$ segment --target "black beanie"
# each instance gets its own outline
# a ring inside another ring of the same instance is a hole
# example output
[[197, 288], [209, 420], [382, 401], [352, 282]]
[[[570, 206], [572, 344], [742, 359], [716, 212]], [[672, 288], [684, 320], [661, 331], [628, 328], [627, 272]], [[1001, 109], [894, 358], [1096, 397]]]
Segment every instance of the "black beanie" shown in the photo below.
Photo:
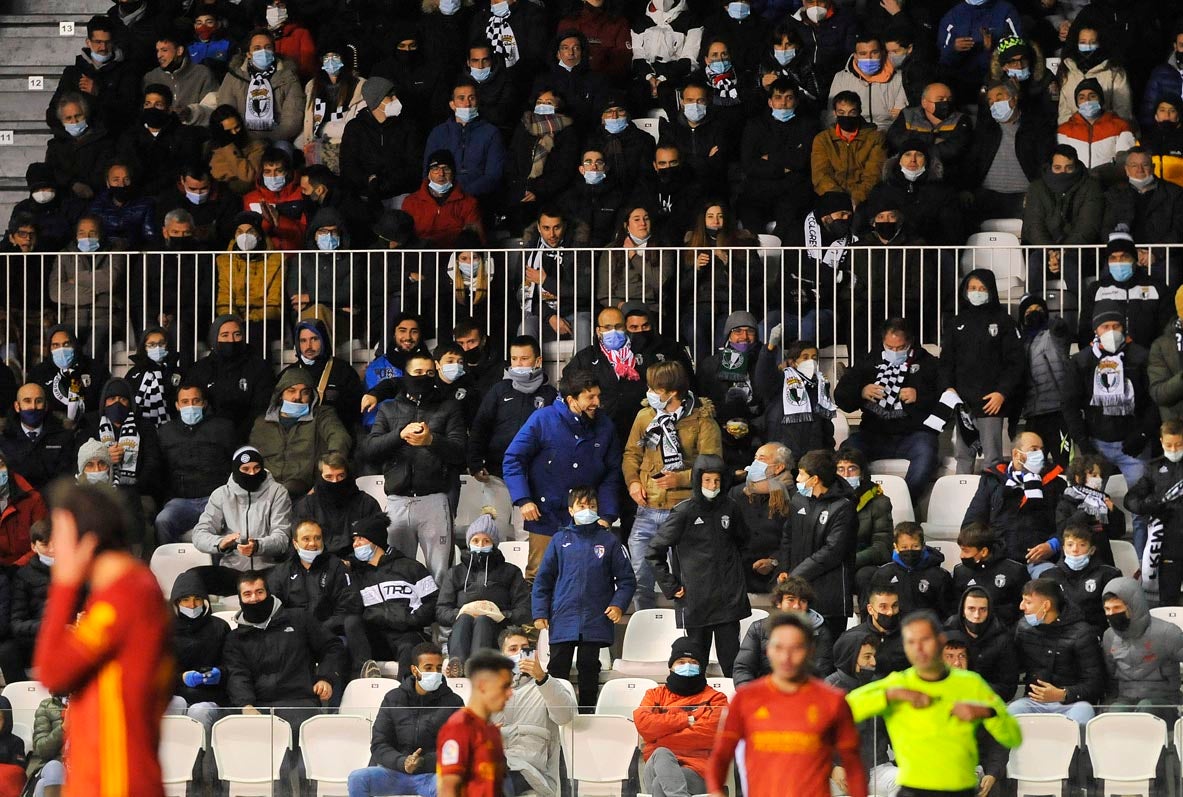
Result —
[[389, 521], [386, 515], [374, 515], [354, 522], [351, 528], [351, 536], [356, 537], [362, 537], [378, 546], [382, 549], [386, 549], [389, 543], [388, 528]]
[[671, 647], [671, 654], [666, 666], [672, 667], [675, 661], [681, 658], [693, 658], [701, 666], [705, 669], [706, 657], [702, 654], [701, 650], [690, 637], [683, 637], [676, 640]]

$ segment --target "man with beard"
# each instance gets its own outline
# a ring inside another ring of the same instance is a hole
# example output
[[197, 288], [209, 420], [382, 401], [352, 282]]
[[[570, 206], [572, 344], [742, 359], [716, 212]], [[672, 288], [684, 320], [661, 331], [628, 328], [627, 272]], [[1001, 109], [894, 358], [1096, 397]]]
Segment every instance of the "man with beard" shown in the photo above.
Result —
[[701, 206], [703, 199], [703, 189], [700, 182], [691, 171], [683, 165], [681, 151], [677, 145], [667, 141], [656, 148], [650, 174], [643, 176], [632, 197], [632, 201], [649, 208], [655, 227], [659, 232], [660, 241], [654, 243], [681, 243], [684, 233], [690, 228], [695, 210]]
[[188, 381], [203, 387], [206, 398], [213, 407], [213, 416], [227, 419], [236, 425], [237, 440], [242, 441], [246, 439], [255, 418], [262, 415], [267, 409], [275, 383], [270, 367], [260, 356], [248, 350], [244, 341], [244, 322], [235, 315], [222, 315], [217, 318], [211, 326], [207, 342], [211, 353], [195, 363], [188, 376]]

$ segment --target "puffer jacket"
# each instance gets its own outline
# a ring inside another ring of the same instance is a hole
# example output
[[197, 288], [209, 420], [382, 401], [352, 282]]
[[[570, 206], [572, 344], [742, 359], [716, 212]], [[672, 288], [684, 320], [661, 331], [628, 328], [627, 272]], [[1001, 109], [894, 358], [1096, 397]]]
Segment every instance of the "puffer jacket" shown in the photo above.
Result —
[[1132, 386], [1134, 401], [1133, 413], [1128, 415], [1107, 414], [1101, 406], [1092, 404], [1095, 382], [1095, 373], [1100, 360], [1091, 346], [1084, 347], [1071, 358], [1064, 394], [1064, 418], [1072, 439], [1080, 445], [1088, 446], [1090, 438], [1108, 442], [1127, 442], [1139, 435], [1145, 436], [1136, 446], [1135, 455], [1140, 454], [1148, 442], [1156, 436], [1159, 422], [1157, 408], [1149, 396], [1148, 368], [1149, 352], [1139, 344], [1127, 342], [1121, 349], [1124, 377]]
[[[1021, 19], [1015, 7], [1006, 0], [986, 0], [981, 4], [972, 5], [968, 2], [956, 2], [941, 19], [938, 28], [939, 61], [945, 67], [971, 74], [986, 75], [991, 50], [983, 47], [983, 30], [990, 31], [995, 42], [1006, 36], [1021, 36], [1023, 32]], [[975, 47], [967, 52], [957, 52], [955, 45], [956, 38], [971, 37], [975, 40]]]
[[1151, 616], [1144, 591], [1139, 582], [1129, 578], [1114, 578], [1104, 585], [1102, 596], [1114, 595], [1125, 603], [1130, 619], [1130, 626], [1121, 633], [1110, 627], [1103, 633], [1102, 648], [1106, 669], [1119, 698], [1134, 701], [1146, 700], [1169, 705], [1176, 702], [1180, 687], [1180, 662], [1183, 658], [1183, 631], [1169, 621]]
[[265, 238], [260, 249], [249, 253], [240, 251], [235, 242], [231, 242], [224, 254], [217, 255], [217, 284], [216, 311], [218, 315], [234, 314], [252, 322], [267, 321], [269, 325], [279, 325], [283, 307], [283, 256], [278, 252], [269, 251], [272, 245]]
[[[626, 486], [638, 481], [644, 489], [648, 506], [658, 509], [671, 509], [697, 492], [698, 486], [692, 482], [692, 467], [673, 472], [678, 478], [679, 486], [668, 491], [655, 485], [653, 479], [665, 472], [662, 460], [660, 433], [647, 434], [647, 429], [658, 413], [647, 405], [638, 412], [632, 425], [623, 455], [622, 468]], [[691, 408], [675, 425], [682, 450], [684, 463], [693, 464], [700, 455], [722, 455], [720, 428], [714, 418], [714, 405], [710, 400], [689, 394], [682, 401]]]
[[[305, 99], [304, 92], [294, 64], [286, 58], [276, 56], [275, 70], [270, 79], [273, 93], [274, 123], [273, 129], [251, 131], [251, 139], [273, 142], [294, 140], [302, 130]], [[227, 72], [217, 93], [217, 105], [229, 105], [246, 117], [247, 95], [251, 78], [248, 54], [242, 53], [232, 58]]]
[[350, 562], [353, 582], [360, 594], [363, 606], [362, 618], [366, 626], [384, 634], [397, 635], [427, 630], [434, 620], [439, 592], [437, 584], [431, 574], [423, 564], [402, 554], [396, 546], [385, 549], [379, 561], [360, 562], [355, 559]]
[[[946, 323], [941, 349], [940, 366], [943, 387], [955, 389], [969, 411], [975, 416], [983, 415], [983, 396], [991, 392], [1000, 392], [1008, 402], [1016, 395], [1024, 376], [1024, 353], [1017, 329], [1005, 306], [1000, 303], [994, 273], [986, 269], [974, 269], [963, 278], [959, 288], [960, 312]], [[975, 308], [965, 300], [968, 282], [975, 277], [985, 285], [990, 296], [986, 304]], [[1005, 402], [999, 416], [1006, 417], [1007, 407]]]
[[[1011, 701], [1015, 696], [1019, 681], [1019, 673], [1017, 653], [1013, 640], [1013, 621], [1007, 622], [997, 610], [998, 604], [992, 600], [990, 591], [984, 586], [973, 586], [963, 591], [955, 614], [949, 617], [945, 625], [946, 629], [963, 634], [968, 644], [969, 668], [983, 677], [1003, 700]], [[964, 607], [966, 599], [972, 595], [976, 597], [985, 597], [988, 603], [988, 615], [983, 628], [971, 632], [964, 618]]]
[[1156, 174], [1160, 177], [1147, 192], [1140, 192], [1125, 180], [1109, 188], [1105, 194], [1105, 211], [1102, 223], [1102, 234], [1108, 237], [1121, 223], [1126, 226], [1135, 240], [1142, 243], [1175, 244], [1183, 242], [1183, 189], [1174, 183], [1162, 178], [1161, 170], [1156, 169]]
[[122, 204], [117, 204], [108, 189], [98, 193], [88, 209], [88, 213], [97, 217], [101, 222], [104, 240], [110, 242], [113, 248], [121, 250], [139, 250], [155, 243], [160, 231], [156, 228], [155, 219], [156, 213], [155, 202], [151, 197], [141, 196], [130, 198]]
[[405, 198], [402, 209], [413, 218], [416, 236], [426, 245], [444, 249], [451, 248], [460, 234], [467, 230], [476, 232], [483, 242], [484, 236], [480, 208], [477, 200], [458, 185], [450, 190], [442, 202], [428, 190], [428, 182], [425, 178], [418, 189]]
[[490, 553], [477, 553], [470, 550], [461, 553], [460, 562], [448, 571], [441, 585], [436, 608], [436, 621], [443, 626], [453, 626], [459, 617], [461, 608], [471, 602], [484, 600], [491, 601], [502, 611], [507, 623], [514, 625], [528, 625], [532, 623], [530, 600], [530, 586], [524, 579], [520, 568], [507, 562], [499, 549], [495, 548]]
[[1057, 140], [1059, 144], [1066, 144], [1074, 148], [1081, 163], [1090, 170], [1117, 163], [1119, 156], [1138, 143], [1128, 122], [1107, 109], [1099, 118], [1092, 122], [1086, 121], [1078, 111], [1058, 127]]
[[1107, 58], [1083, 70], [1072, 56], [1062, 59], [1057, 77], [1060, 89], [1057, 121], [1061, 124], [1069, 120], [1076, 112], [1075, 94], [1076, 88], [1083, 79], [1092, 78], [1099, 82], [1107, 108], [1120, 118], [1132, 122], [1134, 118], [1129, 80], [1125, 69]]
[[1162, 536], [1162, 558], [1176, 561], [1183, 558], [1183, 510], [1178, 501], [1164, 501], [1165, 496], [1172, 487], [1183, 479], [1183, 463], [1172, 463], [1163, 455], [1146, 462], [1142, 478], [1130, 487], [1125, 499], [1125, 507], [1133, 513], [1151, 516], [1165, 525], [1165, 532]]
[[273, 191], [265, 186], [261, 177], [253, 190], [246, 193], [243, 198], [243, 210], [259, 212], [263, 205], [273, 206], [275, 210], [275, 222], [266, 215], [262, 215], [262, 232], [271, 245], [267, 248], [282, 250], [297, 250], [302, 247], [309, 220], [305, 212], [304, 198], [300, 188], [299, 181], [289, 176], [285, 184], [277, 191]]
[[[278, 378], [267, 413], [255, 421], [250, 437], [250, 444], [257, 448], [263, 456], [265, 465], [273, 478], [293, 495], [303, 495], [312, 487], [319, 472], [318, 461], [325, 453], [336, 452], [347, 455], [351, 447], [351, 438], [332, 408], [321, 406], [315, 383], [310, 374], [301, 368], [287, 369]], [[306, 385], [312, 392], [311, 406], [306, 414], [289, 424], [280, 415], [284, 390], [298, 384]]]
[[1064, 703], [1083, 701], [1096, 704], [1103, 698], [1105, 689], [1105, 672], [1101, 649], [1094, 631], [1081, 617], [1074, 607], [1066, 603], [1063, 612], [1053, 622], [1032, 626], [1023, 621], [1016, 626], [1015, 641], [1019, 657], [1019, 665], [1025, 687], [1029, 687], [1039, 681], [1044, 681], [1067, 691]]
[[491, 717], [491, 721], [500, 724], [507, 765], [512, 771], [521, 773], [538, 797], [557, 797], [560, 793], [560, 740], [559, 728], [572, 722], [577, 712], [576, 698], [573, 690], [561, 679], [550, 677], [539, 683], [530, 675], [516, 674], [513, 680], [513, 693], [502, 712]]
[[1107, 271], [1098, 279], [1085, 287], [1082, 297], [1077, 342], [1081, 348], [1087, 347], [1093, 340], [1096, 334], [1091, 321], [1095, 305], [1099, 301], [1112, 300], [1123, 303], [1126, 317], [1125, 329], [1128, 336], [1143, 348], [1148, 348], [1174, 318], [1174, 307], [1172, 293], [1162, 279], [1142, 268], [1136, 268], [1133, 277], [1124, 282], [1119, 282]]
[[50, 575], [49, 566], [43, 563], [38, 556], [33, 556], [26, 563], [15, 570], [12, 577], [11, 604], [11, 629], [13, 638], [27, 642], [31, 646], [35, 641], [48, 597]]
[[[192, 534], [194, 544], [201, 552], [220, 556], [219, 565], [240, 571], [267, 569], [280, 562], [288, 553], [290, 542], [291, 518], [291, 502], [287, 491], [268, 474], [258, 491], [249, 493], [231, 477], [224, 485], [214, 490]], [[249, 539], [257, 540], [257, 550], [253, 557], [243, 557], [233, 545], [228, 551], [218, 551], [218, 545], [222, 537], [230, 533], [239, 533], [243, 542]]]
[[872, 588], [891, 585], [897, 589], [899, 596], [899, 609], [902, 617], [917, 610], [933, 610], [941, 617], [952, 611], [954, 599], [952, 577], [942, 566], [945, 557], [939, 550], [925, 545], [919, 562], [913, 567], [905, 565], [898, 551], [892, 554], [891, 560], [877, 569], [872, 578]]
[[883, 352], [881, 347], [869, 352], [856, 360], [854, 365], [846, 368], [834, 389], [834, 399], [839, 408], [848, 413], [862, 411], [860, 430], [884, 436], [904, 435], [918, 431], [933, 431], [924, 423], [933, 412], [942, 390], [940, 364], [937, 358], [920, 346], [914, 346], [908, 356], [908, 365], [901, 388], [910, 387], [917, 391], [916, 402], [903, 405], [903, 417], [892, 417], [875, 402], [863, 399], [861, 390], [868, 385], [876, 382]]
[[882, 169], [886, 156], [886, 143], [883, 133], [870, 123], [865, 123], [852, 141], [848, 142], [839, 137], [835, 127], [824, 129], [814, 138], [811, 153], [811, 176], [815, 193], [820, 196], [830, 192], [842, 192], [849, 193], [855, 206], [868, 199], [872, 189], [880, 182]]
[[808, 579], [816, 591], [816, 601], [812, 608], [827, 617], [851, 616], [850, 595], [854, 588], [854, 565], [857, 542], [857, 522], [849, 484], [837, 478], [824, 495], [807, 497], [792, 495], [792, 512], [784, 527], [778, 571]]
[[973, 522], [985, 523], [995, 532], [1001, 552], [1018, 562], [1025, 562], [1028, 550], [1047, 541], [1056, 553], [1061, 549], [1055, 526], [1055, 511], [1066, 484], [1060, 477], [1064, 469], [1057, 465], [1042, 474], [1042, 498], [1028, 498], [1022, 488], [1010, 485], [1011, 460], [1002, 460], [990, 464], [982, 473], [977, 489], [962, 520], [962, 527]]
[[[1054, 193], [1042, 178], [1032, 182], [1027, 193], [1023, 214], [1022, 243], [1037, 245], [1066, 244], [1093, 244], [1099, 242], [1104, 209], [1104, 196], [1100, 181], [1087, 174], [1082, 174], [1065, 193]], [[1051, 167], [1044, 167], [1045, 175]]]
[[542, 384], [531, 394], [520, 392], [513, 387], [512, 381], [504, 379], [494, 384], [484, 395], [469, 430], [468, 455], [468, 468], [473, 474], [485, 468], [492, 474], [501, 476], [504, 454], [516, 433], [533, 413], [539, 411], [553, 403], [558, 396], [556, 388], [547, 383], [544, 371]]
[[830, 85], [829, 98], [821, 119], [823, 127], [832, 127], [835, 123], [835, 114], [831, 107], [834, 97], [842, 91], [850, 91], [859, 96], [862, 102], [862, 115], [864, 119], [877, 127], [879, 131], [886, 134], [896, 118], [893, 110], [904, 109], [908, 105], [901, 76], [896, 73], [886, 58], [881, 72], [869, 80], [857, 70], [855, 57], [851, 55], [844, 68], [835, 75]]
[[1121, 575], [1120, 571], [1111, 565], [1104, 563], [1095, 553], [1081, 570], [1072, 570], [1063, 560], [1040, 576], [1058, 582], [1065, 596], [1066, 602], [1074, 606], [1081, 614], [1084, 620], [1099, 636], [1108, 627], [1103, 607], [1103, 586]]
[[[639, 706], [634, 710], [632, 717], [643, 743], [642, 756], [647, 761], [659, 747], [672, 752], [681, 766], [691, 769], [705, 779], [709, 755], [726, 713], [728, 697], [707, 684], [701, 692], [691, 695], [677, 695], [665, 685], [659, 685], [646, 691]], [[695, 722], [690, 725], [689, 716], [695, 717]]]
[[376, 717], [372, 733], [370, 765], [404, 773], [406, 759], [418, 749], [422, 750], [417, 767], [409, 774], [427, 774], [435, 771], [437, 765], [435, 740], [440, 730], [455, 711], [464, 705], [464, 700], [444, 683], [434, 691], [420, 695], [415, 687], [416, 681], [413, 676], [403, 679], [398, 687], [387, 692]]
[[[379, 405], [374, 424], [368, 436], [359, 441], [357, 457], [383, 470], [387, 495], [415, 496], [449, 492], [458, 488], [459, 473], [464, 464], [467, 439], [461, 406], [452, 399], [441, 400], [437, 391], [416, 400], [401, 390], [396, 398]], [[426, 446], [410, 446], [400, 436], [402, 429], [412, 422], [424, 423], [432, 434], [432, 443]]]
[[[22, 565], [33, 558], [29, 533], [32, 523], [48, 517], [48, 509], [41, 493], [37, 491], [19, 473], [11, 472], [7, 504], [0, 513], [0, 565]], [[0, 622], [6, 622], [6, 618], [0, 618]]]
[[[229, 677], [225, 670], [224, 646], [230, 631], [229, 625], [221, 618], [213, 616], [206, 587], [196, 572], [191, 570], [180, 575], [174, 583], [170, 598], [175, 616], [173, 626], [173, 646], [175, 657], [175, 672], [174, 693], [182, 698], [190, 705], [201, 702], [211, 702], [221, 705], [226, 705], [226, 683]], [[217, 683], [190, 687], [184, 684], [183, 677], [187, 671], [201, 671], [209, 668], [218, 668], [222, 671]], [[205, 601], [204, 611], [200, 616], [191, 619], [177, 611], [177, 601], [188, 596], [198, 596]]]
[[[684, 597], [676, 599], [676, 605], [683, 610], [686, 628], [693, 628], [740, 621], [752, 613], [747, 595], [742, 553], [746, 543], [747, 534], [742, 515], [727, 494], [731, 476], [719, 455], [700, 454], [694, 462], [691, 479], [691, 497], [678, 504], [653, 537], [646, 557], [665, 596], [673, 600], [678, 590], [685, 589]], [[702, 493], [702, 476], [707, 471], [720, 473], [722, 495], [708, 500]]]
[[1026, 564], [1005, 557], [1004, 544], [1000, 541], [990, 548], [988, 556], [980, 562], [965, 560], [955, 566], [953, 572], [954, 592], [963, 596], [968, 588], [978, 586], [985, 590], [990, 600], [991, 610], [1008, 630], [1020, 619], [1019, 607], [1023, 587], [1029, 579]]
[[1161, 99], [1170, 97], [1177, 98], [1183, 96], [1183, 54], [1172, 52], [1165, 62], [1154, 67], [1149, 76], [1144, 90], [1139, 117], [1142, 127], [1148, 129], [1153, 128], [1156, 108]]
[[1028, 296], [1021, 301], [1016, 315], [1026, 353], [1027, 374], [1022, 411], [1022, 417], [1027, 418], [1061, 411], [1063, 406], [1063, 388], [1068, 372], [1068, 352], [1070, 334], [1063, 319], [1052, 319], [1048, 326], [1038, 331], [1027, 330], [1023, 324], [1028, 308], [1040, 301], [1036, 297]]
[[[925, 172], [913, 181], [907, 179], [900, 168], [898, 155], [887, 158], [884, 162], [882, 180], [871, 192], [865, 205], [872, 210], [890, 208], [900, 211], [909, 228], [919, 235], [926, 244], [959, 245], [966, 239], [956, 188], [946, 180], [946, 165], [935, 155], [928, 155]], [[873, 218], [861, 208], [856, 220], [856, 229], [869, 228]]]
[[97, 192], [105, 186], [106, 167], [115, 154], [116, 141], [101, 123], [93, 121], [85, 132], [76, 138], [61, 130], [55, 130], [53, 136], [47, 144], [44, 159], [52, 170], [58, 194], [71, 195], [74, 184], [82, 184]]
[[855, 564], [856, 569], [869, 566], [877, 567], [888, 563], [892, 559], [893, 537], [893, 520], [891, 499], [883, 492], [881, 486], [867, 479], [854, 492], [853, 498], [858, 525]]
[[663, 11], [657, 3], [646, 7], [644, 15], [637, 18], [631, 31], [632, 69], [635, 78], [646, 79], [650, 74], [670, 80], [683, 79], [688, 76], [698, 56], [704, 28], [697, 24], [696, 15], [689, 11], [687, 0], [676, 0], [668, 10]]
[[344, 634], [344, 617], [361, 614], [361, 603], [357, 589], [352, 583], [348, 569], [339, 557], [324, 549], [307, 569], [293, 548], [287, 559], [269, 570], [266, 575], [268, 593], [282, 601], [288, 608], [305, 610], [337, 635]]
[[1147, 369], [1150, 395], [1158, 408], [1162, 421], [1183, 418], [1183, 354], [1179, 350], [1175, 328], [1164, 332], [1151, 344]]
[[[771, 666], [767, 656], [767, 647], [769, 639], [768, 618], [750, 624], [742, 642], [733, 667], [733, 679], [736, 687], [770, 674]], [[813, 609], [809, 609], [806, 615], [813, 628], [814, 646], [812, 657], [812, 672], [817, 677], [826, 678], [835, 671], [834, 656], [834, 641], [825, 625], [824, 618]]]
[[35, 711], [32, 744], [29, 751], [27, 772], [31, 776], [37, 774], [49, 761], [61, 758], [64, 744], [64, 718], [65, 706], [62, 696], [51, 696], [40, 703]]

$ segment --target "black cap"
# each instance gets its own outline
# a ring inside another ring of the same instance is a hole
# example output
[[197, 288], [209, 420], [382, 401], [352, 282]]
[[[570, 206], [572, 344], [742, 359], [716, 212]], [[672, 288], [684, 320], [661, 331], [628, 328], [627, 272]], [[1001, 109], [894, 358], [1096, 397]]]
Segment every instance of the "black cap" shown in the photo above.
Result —
[[389, 521], [386, 515], [373, 515], [354, 522], [351, 528], [351, 536], [356, 537], [362, 537], [378, 546], [379, 548], [386, 549], [389, 543], [388, 528]]
[[262, 232], [262, 228], [263, 220], [261, 214], [251, 211], [241, 211], [234, 216], [233, 223], [233, 228], [237, 229], [240, 225], [249, 224], [256, 230]]
[[689, 637], [683, 637], [676, 640], [671, 646], [671, 654], [668, 662], [668, 666], [672, 666], [677, 659], [684, 658], [692, 658], [701, 665], [705, 665], [706, 659], [702, 652], [701, 648]]
[[450, 150], [441, 148], [432, 152], [428, 159], [428, 169], [438, 166], [446, 166], [455, 171], [455, 158]]
[[43, 188], [51, 188], [55, 187], [55, 182], [53, 176], [52, 170], [47, 163], [41, 162], [33, 162], [28, 165], [25, 175], [27, 186], [31, 192]]

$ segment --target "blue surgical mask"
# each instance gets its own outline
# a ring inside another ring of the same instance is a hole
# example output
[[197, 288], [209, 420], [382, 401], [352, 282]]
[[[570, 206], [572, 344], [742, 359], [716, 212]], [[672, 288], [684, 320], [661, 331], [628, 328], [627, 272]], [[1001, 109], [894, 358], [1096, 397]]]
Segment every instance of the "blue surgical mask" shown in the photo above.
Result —
[[323, 70], [330, 76], [335, 76], [340, 73], [344, 66], [343, 60], [337, 56], [331, 56], [324, 59], [322, 63]]
[[850, 487], [854, 489], [858, 489], [861, 483], [861, 477], [855, 476], [850, 476], [846, 477], [843, 477]]
[[628, 125], [629, 121], [627, 118], [621, 118], [617, 117], [604, 120], [604, 126], [606, 131], [610, 134], [618, 134], [624, 131]]
[[88, 128], [88, 123], [84, 118], [82, 121], [74, 123], [63, 123], [63, 126], [67, 133], [72, 137], [80, 137]]
[[598, 522], [599, 516], [596, 510], [588, 508], [577, 510], [573, 516], [574, 522], [578, 525], [590, 525]]
[[38, 554], [38, 558], [44, 565], [48, 567], [52, 567], [56, 558], [42, 554]]
[[590, 185], [596, 185], [600, 183], [605, 179], [606, 175], [605, 171], [595, 170], [588, 170], [583, 173], [583, 176], [586, 183]]
[[461, 261], [457, 264], [459, 270], [463, 276], [471, 279], [477, 272], [479, 270], [481, 263], [479, 260], [475, 260], [466, 263]]
[[1088, 100], [1078, 105], [1078, 109], [1083, 117], [1090, 120], [1098, 118], [1102, 112], [1102, 108], [1100, 102], [1096, 100]]
[[316, 236], [316, 243], [319, 250], [324, 251], [329, 251], [336, 250], [340, 245], [340, 237], [335, 233], [329, 233], [318, 233]]
[[1002, 123], [1008, 121], [1013, 114], [1013, 109], [1008, 100], [999, 100], [990, 104], [990, 111], [991, 115], [995, 121]]
[[1023, 82], [1029, 79], [1031, 75], [1031, 71], [1029, 67], [1025, 67], [1020, 69], [1007, 68], [1006, 72], [1008, 76], [1017, 80]]
[[706, 113], [706, 105], [698, 103], [691, 103], [684, 106], [683, 111], [686, 118], [692, 122], [698, 122], [704, 120]]
[[470, 68], [470, 73], [472, 77], [476, 82], [481, 83], [487, 80], [491, 74], [491, 67], [484, 67], [482, 68]]
[[892, 366], [898, 366], [907, 360], [909, 350], [899, 351], [884, 349], [881, 356], [884, 362]]
[[84, 474], [88, 483], [95, 484], [105, 484], [110, 483], [110, 471], [88, 472]]
[[1117, 282], [1125, 282], [1132, 278], [1134, 274], [1134, 262], [1124, 261], [1123, 262], [1109, 263], [1108, 268], [1111, 275]]
[[306, 564], [310, 564], [315, 561], [315, 559], [319, 557], [323, 551], [321, 550], [308, 550], [296, 548], [299, 559]]
[[438, 194], [444, 194], [451, 190], [453, 183], [451, 182], [440, 183], [429, 180], [428, 185], [429, 189]]
[[209, 191], [199, 192], [194, 192], [186, 191], [185, 194], [188, 201], [195, 205], [201, 205], [206, 203], [209, 198]]
[[857, 59], [856, 61], [858, 68], [863, 74], [871, 76], [878, 74], [882, 69], [882, 62], [878, 59]]
[[662, 400], [656, 392], [649, 390], [646, 394], [646, 400], [649, 406], [657, 412], [661, 412], [665, 410], [669, 403], [669, 399]]
[[490, 10], [493, 15], [504, 18], [509, 15], [510, 11], [508, 0], [503, 0], [500, 2], [493, 2], [490, 6]]
[[487, 554], [492, 552], [494, 546], [490, 544], [486, 546], [480, 546], [470, 543], [469, 548], [470, 552], [477, 554]]
[[153, 348], [150, 348], [146, 350], [148, 357], [154, 362], [159, 363], [165, 361], [169, 355], [169, 351], [166, 347], [161, 346]]
[[440, 374], [442, 378], [450, 382], [453, 382], [463, 376], [465, 372], [463, 364], [459, 363], [445, 363], [440, 368]]
[[975, 6], [981, 6], [985, 4], [988, 0], [964, 0], [968, 5]]
[[114, 53], [97, 53], [91, 50], [91, 59], [97, 64], [104, 64], [110, 61], [113, 57]]
[[260, 49], [251, 53], [251, 62], [254, 67], [260, 70], [268, 70], [275, 62], [276, 55], [272, 50], [264, 49]]
[[1033, 450], [1026, 453], [1023, 469], [1033, 474], [1040, 474], [1044, 468], [1045, 462], [1044, 452], [1041, 450]]
[[812, 497], [813, 493], [812, 489], [804, 482], [796, 482], [796, 488], [799, 494], [804, 497]]
[[748, 18], [750, 16], [751, 8], [749, 3], [745, 2], [729, 2], [726, 8], [728, 14], [732, 19], [741, 20]]
[[537, 103], [534, 108], [534, 114], [541, 116], [545, 116], [554, 115], [555, 111], [555, 106], [550, 103]]
[[1038, 626], [1041, 622], [1037, 614], [1024, 614], [1024, 619], [1029, 626], [1034, 627]]
[[706, 64], [706, 72], [711, 75], [721, 75], [729, 72], [732, 68], [732, 61], [725, 59]]
[[477, 118], [479, 114], [477, 108], [473, 107], [468, 107], [464, 108], [459, 108], [455, 109], [455, 116], [457, 120], [463, 123], [467, 123], [471, 122]]
[[601, 337], [601, 341], [605, 349], [612, 351], [618, 350], [626, 344], [628, 339], [626, 333], [620, 330], [612, 329], [603, 333]]
[[265, 176], [262, 178], [264, 186], [269, 190], [273, 192], [278, 192], [284, 188], [287, 182], [287, 179], [285, 175], [275, 175], [273, 176]]
[[443, 683], [444, 676], [442, 672], [420, 672], [418, 679], [419, 686], [426, 692], [435, 692]]
[[462, 4], [461, 0], [440, 0], [439, 8], [441, 13], [446, 16], [452, 16], [459, 10]]
[[85, 253], [92, 253], [98, 250], [100, 245], [100, 242], [98, 238], [85, 237], [87, 238], [77, 238], [77, 246], [79, 251]]
[[353, 551], [354, 558], [361, 562], [367, 562], [371, 560], [375, 552], [374, 546], [368, 543], [364, 545], [355, 547]]
[[777, 49], [774, 48], [773, 52], [774, 58], [781, 66], [787, 66], [796, 56], [797, 52], [797, 48]]
[[1087, 555], [1072, 556], [1068, 555], [1064, 555], [1064, 562], [1072, 571], [1079, 571], [1084, 569], [1088, 564], [1091, 557]]
[[200, 423], [203, 418], [203, 407], [199, 406], [185, 406], [180, 408], [179, 412], [180, 418], [184, 424], [192, 426]]
[[674, 674], [683, 677], [698, 677], [701, 673], [701, 666], [696, 663], [683, 663], [681, 664], [676, 664], [673, 669]]
[[779, 122], [786, 122], [795, 117], [795, 109], [791, 108], [776, 109], [774, 108], [771, 112], [774, 119]]
[[521, 366], [517, 367], [511, 367], [507, 370], [511, 376], [515, 376], [523, 379], [531, 377], [535, 374], [536, 369], [531, 367]]
[[307, 415], [310, 410], [310, 405], [302, 402], [295, 402], [286, 400], [282, 400], [280, 412], [283, 416], [299, 418]]
[[1087, 44], [1083, 43], [1078, 43], [1078, 49], [1080, 53], [1085, 54], [1093, 53], [1099, 49], [1099, 45], [1095, 43], [1091, 43]]
[[767, 463], [755, 459], [746, 469], [747, 473], [747, 481], [752, 482], [759, 482], [767, 479]]
[[75, 349], [71, 346], [66, 346], [53, 350], [51, 353], [52, 359], [56, 367], [62, 370], [69, 368], [73, 364], [75, 357]]

